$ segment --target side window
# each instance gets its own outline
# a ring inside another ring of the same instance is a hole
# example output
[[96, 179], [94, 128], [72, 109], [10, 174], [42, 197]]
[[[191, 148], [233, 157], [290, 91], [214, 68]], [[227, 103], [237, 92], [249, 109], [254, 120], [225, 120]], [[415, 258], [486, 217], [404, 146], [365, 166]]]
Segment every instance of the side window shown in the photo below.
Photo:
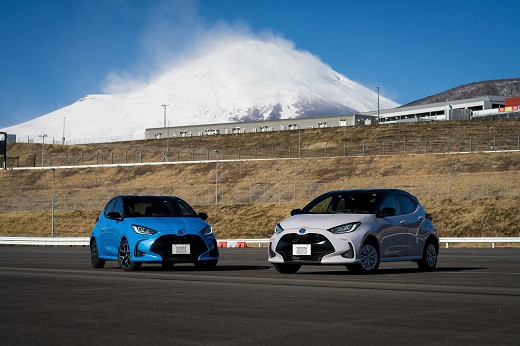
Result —
[[122, 217], [123, 215], [123, 203], [122, 198], [118, 198], [113, 211], [118, 212]]
[[416, 208], [415, 202], [411, 200], [408, 196], [402, 195], [396, 195], [400, 207], [401, 213], [402, 214], [409, 214], [414, 212]]
[[114, 198], [108, 203], [104, 210], [104, 213], [105, 215], [110, 212], [114, 211], [114, 208], [117, 201], [117, 198]]
[[384, 209], [385, 208], [392, 208], [396, 210], [396, 215], [398, 215], [400, 214], [400, 210], [396, 199], [395, 196], [389, 196], [383, 201], [379, 209], [380, 210]]

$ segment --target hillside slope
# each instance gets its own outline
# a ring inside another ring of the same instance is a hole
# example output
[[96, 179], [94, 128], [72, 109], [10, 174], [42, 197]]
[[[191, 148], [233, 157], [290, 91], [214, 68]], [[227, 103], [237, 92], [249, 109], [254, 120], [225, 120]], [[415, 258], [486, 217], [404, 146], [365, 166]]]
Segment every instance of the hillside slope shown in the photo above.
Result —
[[[102, 207], [113, 195], [129, 193], [179, 195], [201, 211], [207, 211], [219, 237], [266, 237], [271, 234], [274, 223], [287, 216], [292, 208], [301, 207], [317, 195], [330, 190], [348, 188], [389, 187], [402, 188], [416, 195], [433, 215], [441, 236], [520, 236], [520, 152], [516, 150], [502, 152], [498, 151], [463, 153], [440, 154], [418, 153], [412, 155], [397, 151], [385, 155], [316, 157], [324, 154], [323, 144], [340, 140], [381, 140], [402, 145], [403, 138], [418, 139], [420, 149], [424, 138], [446, 144], [445, 135], [461, 139], [460, 144], [469, 145], [466, 135], [483, 136], [492, 141], [495, 133], [509, 134], [516, 146], [520, 129], [520, 122], [513, 119], [488, 121], [445, 122], [372, 126], [368, 127], [319, 129], [302, 131], [302, 144], [314, 149], [312, 158], [303, 154], [302, 158], [255, 160], [219, 161], [218, 205], [215, 205], [216, 161], [196, 163], [188, 162], [164, 165], [141, 165], [133, 167], [59, 168], [55, 170], [56, 234], [61, 236], [72, 235], [88, 235]], [[0, 170], [0, 235], [46, 235], [50, 233], [50, 211], [53, 170]], [[228, 148], [228, 158], [236, 158], [236, 153], [231, 148], [261, 145], [269, 149], [264, 154], [269, 155], [271, 145], [283, 147], [297, 142], [297, 131], [275, 133], [183, 138], [172, 142], [174, 146]], [[64, 154], [79, 156], [80, 150], [85, 156], [104, 151], [105, 160], [113, 152], [143, 150], [160, 160], [166, 142], [154, 140], [119, 144], [123, 147], [82, 146], [74, 147], [56, 145], [49, 148], [61, 160]], [[15, 144], [10, 152], [25, 155], [41, 156], [41, 144]]]
[[514, 78], [512, 79], [491, 80], [485, 81], [481, 81], [459, 86], [437, 94], [423, 98], [402, 106], [408, 106], [421, 105], [433, 103], [472, 98], [489, 95], [511, 97], [520, 96], [520, 78]]

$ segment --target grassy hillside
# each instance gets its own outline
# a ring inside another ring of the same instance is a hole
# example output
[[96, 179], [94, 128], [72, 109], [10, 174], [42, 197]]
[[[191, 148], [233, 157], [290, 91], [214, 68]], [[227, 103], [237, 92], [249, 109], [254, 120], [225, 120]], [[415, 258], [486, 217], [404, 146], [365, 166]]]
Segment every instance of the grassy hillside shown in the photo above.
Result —
[[[520, 203], [520, 152], [475, 152], [468, 154], [441, 154], [419, 153], [411, 156], [409, 147], [406, 155], [396, 150], [393, 155], [319, 157], [308, 157], [270, 160], [219, 162], [219, 205], [215, 205], [215, 162], [150, 165], [132, 167], [60, 168], [55, 171], [56, 236], [88, 235], [102, 207], [112, 195], [125, 193], [172, 194], [184, 198], [199, 210], [208, 212], [219, 238], [249, 237], [266, 237], [270, 235], [274, 224], [288, 215], [290, 210], [304, 205], [315, 196], [332, 189], [367, 187], [398, 187], [414, 193], [434, 216], [435, 222], [442, 236], [520, 236]], [[302, 147], [315, 148], [313, 154], [324, 153], [323, 146], [327, 143], [330, 156], [333, 143], [349, 140], [351, 145], [365, 141], [402, 143], [403, 137], [422, 145], [424, 138], [445, 143], [448, 135], [452, 146], [458, 141], [466, 146], [468, 136], [492, 138], [495, 133], [507, 134], [514, 139], [520, 131], [520, 121], [505, 120], [425, 123], [306, 130], [301, 133]], [[0, 235], [50, 235], [50, 200], [53, 172], [49, 170], [0, 170]], [[247, 148], [294, 145], [298, 140], [298, 132], [281, 132], [170, 139], [169, 148], [242, 148], [242, 156]], [[101, 151], [108, 156], [143, 151], [143, 155], [155, 155], [161, 162], [164, 140], [104, 145], [63, 146], [59, 145], [47, 146], [45, 156], [49, 152], [58, 157], [85, 157]], [[41, 155], [41, 144], [18, 144], [9, 146], [9, 156], [17, 154], [20, 158]], [[386, 153], [392, 153], [388, 144]]]
[[[100, 164], [134, 162], [164, 162], [166, 152], [166, 161], [216, 159], [215, 149], [219, 151], [219, 158], [251, 158], [255, 157], [262, 158], [298, 156], [298, 142], [301, 157], [314, 157], [352, 155], [362, 155], [364, 149], [366, 155], [398, 153], [414, 153], [458, 151], [470, 151], [470, 138], [472, 151], [491, 150], [494, 142], [493, 136], [497, 134], [496, 145], [497, 149], [517, 149], [520, 130], [520, 122], [516, 119], [482, 119], [480, 120], [444, 122], [429, 122], [315, 129], [303, 129], [300, 133], [296, 131], [288, 131], [179, 138], [85, 145], [44, 145], [44, 165]], [[8, 145], [9, 165], [14, 166], [42, 166], [42, 143], [17, 143]]]

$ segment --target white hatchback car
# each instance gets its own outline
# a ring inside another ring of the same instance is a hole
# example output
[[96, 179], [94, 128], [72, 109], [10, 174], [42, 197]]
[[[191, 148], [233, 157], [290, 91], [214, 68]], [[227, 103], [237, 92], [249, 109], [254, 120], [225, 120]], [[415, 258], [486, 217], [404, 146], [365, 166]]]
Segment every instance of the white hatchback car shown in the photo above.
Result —
[[420, 270], [429, 271], [435, 269], [439, 248], [439, 242], [437, 233], [430, 216], [419, 203], [416, 197], [404, 191], [395, 189], [368, 189], [364, 190], [345, 190], [329, 192], [316, 198], [301, 210], [297, 208], [291, 212], [291, 217], [277, 224], [269, 245], [269, 261], [280, 273], [296, 273], [304, 265], [345, 265], [349, 271], [372, 273], [378, 269], [380, 262], [399, 261], [416, 261]]

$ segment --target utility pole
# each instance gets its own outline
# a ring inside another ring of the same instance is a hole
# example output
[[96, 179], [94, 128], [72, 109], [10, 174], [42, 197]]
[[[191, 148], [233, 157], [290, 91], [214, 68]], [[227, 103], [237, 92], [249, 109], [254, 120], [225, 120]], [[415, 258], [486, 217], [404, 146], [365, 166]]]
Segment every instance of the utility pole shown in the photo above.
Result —
[[63, 129], [62, 140], [62, 144], [65, 144], [65, 121], [66, 117], [64, 117], [63, 120]]
[[168, 154], [169, 150], [169, 134], [170, 120], [168, 120], [167, 136], [167, 146], [166, 151]]
[[298, 158], [300, 158], [301, 150], [301, 123], [299, 123], [298, 126]]
[[161, 105], [164, 109], [164, 126], [165, 128], [167, 124], [166, 123], [166, 106], [167, 108], [168, 104], [163, 104]]
[[45, 137], [47, 137], [47, 134], [43, 134], [38, 136], [42, 138], [42, 169], [44, 166], [44, 151]]
[[377, 87], [376, 86], [378, 95], [377, 102], [377, 107], [378, 125], [380, 122], [380, 92], [381, 86], [378, 86]]
[[215, 180], [216, 184], [215, 189], [215, 205], [218, 205], [218, 150], [214, 150], [217, 156], [216, 163], [216, 167]]
[[54, 220], [55, 194], [55, 170], [53, 167], [52, 172], [53, 172], [52, 185], [52, 191], [51, 210], [51, 237], [54, 237]]

